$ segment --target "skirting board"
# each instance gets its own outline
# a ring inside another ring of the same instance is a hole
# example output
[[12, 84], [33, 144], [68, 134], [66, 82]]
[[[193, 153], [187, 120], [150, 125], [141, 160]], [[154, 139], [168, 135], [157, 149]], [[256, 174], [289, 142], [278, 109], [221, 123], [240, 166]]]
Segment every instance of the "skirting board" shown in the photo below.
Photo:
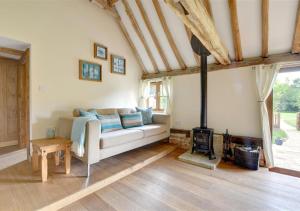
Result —
[[27, 159], [27, 149], [25, 148], [23, 149], [22, 149], [8, 153], [4, 154], [0, 156], [0, 170], [1, 170], [10, 166], [14, 165]]
[[62, 199], [44, 207], [38, 210], [43, 211], [54, 210], [58, 210], [68, 205], [85, 197], [121, 179], [131, 174], [152, 163], [162, 158], [176, 149], [176, 147], [172, 147], [156, 155], [145, 160], [130, 167], [111, 176], [107, 178], [97, 182], [91, 185], [86, 188], [68, 196]]
[[0, 145], [0, 147], [5, 147], [9, 146], [18, 145], [19, 141], [18, 140], [14, 140], [12, 141], [6, 141], [2, 142], [1, 140]]

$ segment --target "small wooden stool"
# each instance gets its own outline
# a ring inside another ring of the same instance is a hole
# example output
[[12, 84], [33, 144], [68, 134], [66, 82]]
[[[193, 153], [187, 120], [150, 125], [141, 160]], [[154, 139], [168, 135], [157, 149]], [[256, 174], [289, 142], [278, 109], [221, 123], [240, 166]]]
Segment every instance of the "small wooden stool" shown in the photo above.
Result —
[[39, 155], [41, 158], [41, 172], [42, 180], [43, 182], [47, 181], [48, 170], [47, 159], [47, 154], [50, 153], [55, 153], [55, 165], [59, 165], [59, 154], [60, 150], [65, 152], [64, 158], [65, 164], [65, 173], [68, 174], [70, 173], [70, 169], [71, 159], [70, 150], [72, 142], [70, 140], [62, 138], [55, 138], [53, 139], [45, 139], [33, 140], [32, 143], [33, 150], [32, 159], [32, 167], [33, 171], [37, 171], [39, 167]]

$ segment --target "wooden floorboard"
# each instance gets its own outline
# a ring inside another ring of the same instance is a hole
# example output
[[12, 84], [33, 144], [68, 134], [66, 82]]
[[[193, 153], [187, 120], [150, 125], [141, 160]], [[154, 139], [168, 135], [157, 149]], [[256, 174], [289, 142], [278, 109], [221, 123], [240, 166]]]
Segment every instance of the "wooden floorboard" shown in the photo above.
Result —
[[[40, 172], [32, 172], [30, 163], [25, 161], [0, 171], [0, 210], [36, 210], [58, 201], [73, 194], [84, 190], [118, 173], [129, 169], [128, 173], [133, 166], [137, 166], [143, 167], [145, 160], [150, 160], [156, 156], [168, 153], [174, 149], [174, 145], [162, 142], [150, 145], [106, 159], [91, 166], [91, 175], [89, 179], [86, 178], [86, 166], [80, 161], [72, 158], [71, 172], [68, 176], [64, 174], [64, 167], [62, 162], [60, 166], [55, 166], [53, 160], [49, 160], [49, 170], [48, 181], [42, 184], [41, 179]], [[65, 209], [70, 210], [94, 210], [95, 206], [104, 210], [114, 210], [116, 209], [98, 195], [93, 198], [85, 199], [79, 202], [76, 202]], [[110, 195], [112, 193], [107, 191], [106, 196]]]
[[[214, 171], [206, 169], [182, 162], [176, 159], [183, 151], [177, 150], [154, 163], [149, 165], [141, 170], [126, 177], [76, 202], [88, 210], [106, 210], [102, 207], [118, 210], [206, 210], [300, 210], [300, 179], [295, 177], [273, 173], [262, 167], [259, 171], [252, 171], [240, 168], [235, 166], [230, 163], [221, 163], [218, 168]], [[72, 210], [74, 203], [62, 209], [63, 210]]]

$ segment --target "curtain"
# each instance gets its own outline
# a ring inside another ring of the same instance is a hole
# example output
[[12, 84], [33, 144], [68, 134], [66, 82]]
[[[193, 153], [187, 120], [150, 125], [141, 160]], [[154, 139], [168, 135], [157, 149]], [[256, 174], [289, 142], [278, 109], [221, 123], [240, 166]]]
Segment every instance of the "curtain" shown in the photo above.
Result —
[[141, 80], [140, 83], [139, 100], [139, 106], [143, 108], [147, 107], [147, 99], [149, 98], [150, 94], [150, 85], [151, 81], [149, 80]]
[[258, 91], [259, 96], [260, 110], [262, 126], [263, 142], [264, 153], [267, 167], [271, 167], [274, 165], [272, 149], [272, 140], [270, 127], [269, 120], [268, 112], [267, 108], [266, 101], [271, 92], [278, 73], [280, 68], [281, 67], [277, 64], [274, 64], [270, 65], [260, 65], [255, 68], [256, 76], [256, 83]]
[[165, 95], [167, 99], [167, 103], [165, 111], [166, 114], [170, 114], [172, 113], [173, 99], [173, 81], [172, 77], [165, 77], [167, 78], [163, 78], [162, 82], [163, 92], [164, 90], [164, 95]]
[[164, 111], [164, 113], [169, 114], [171, 114], [172, 110], [173, 92], [173, 81], [172, 77], [163, 77], [165, 78], [160, 78], [145, 80], [141, 80], [140, 85], [140, 89], [139, 106], [144, 108], [147, 107], [147, 100], [150, 96], [150, 86], [151, 82], [162, 82], [162, 88], [163, 96], [165, 96], [167, 100], [166, 107]]

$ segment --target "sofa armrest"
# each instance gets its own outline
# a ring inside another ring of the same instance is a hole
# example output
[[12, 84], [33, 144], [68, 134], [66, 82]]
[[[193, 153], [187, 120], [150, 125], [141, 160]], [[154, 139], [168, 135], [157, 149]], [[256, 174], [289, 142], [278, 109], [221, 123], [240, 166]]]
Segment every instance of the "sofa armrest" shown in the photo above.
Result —
[[170, 115], [166, 114], [153, 114], [153, 115], [152, 119], [154, 124], [162, 124], [166, 125], [168, 132], [170, 132], [170, 128], [171, 120]]
[[100, 147], [101, 123], [99, 120], [92, 120], [87, 123], [86, 130], [85, 149], [85, 156], [87, 160], [87, 164], [91, 164], [95, 163], [99, 161], [99, 151]]
[[[77, 157], [80, 159], [89, 164], [95, 163], [99, 161], [99, 148], [100, 150], [99, 144], [101, 132], [100, 128], [101, 124], [99, 120], [93, 120], [88, 122], [86, 126], [85, 143], [85, 152], [83, 157]], [[73, 117], [69, 118], [60, 118], [58, 122], [57, 129], [57, 136], [65, 138], [70, 139], [71, 137], [73, 122], [76, 117]]]

